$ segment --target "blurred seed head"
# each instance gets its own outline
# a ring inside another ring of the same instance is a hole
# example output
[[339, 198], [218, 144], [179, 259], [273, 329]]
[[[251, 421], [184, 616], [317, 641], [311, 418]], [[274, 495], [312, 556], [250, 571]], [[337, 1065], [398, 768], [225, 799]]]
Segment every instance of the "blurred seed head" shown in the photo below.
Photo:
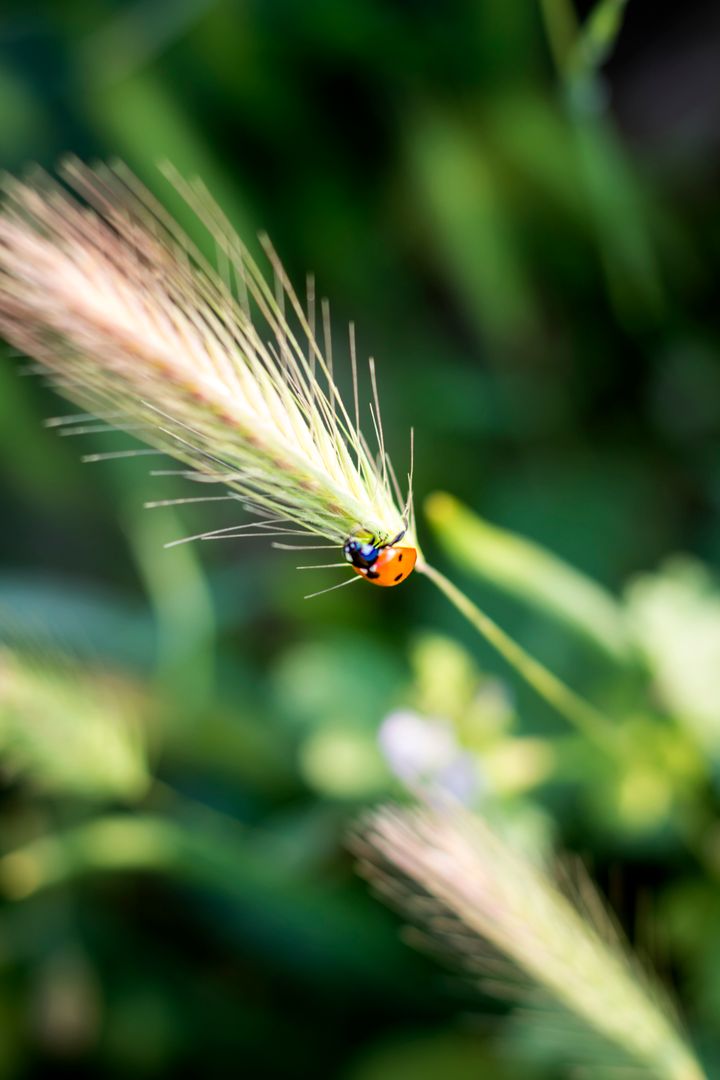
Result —
[[563, 892], [539, 861], [454, 803], [443, 808], [406, 810], [385, 807], [369, 815], [355, 844], [363, 872], [381, 895], [423, 929], [421, 944], [460, 961], [495, 996], [504, 996], [516, 1005], [513, 1030], [517, 1036], [559, 1034], [556, 1047], [568, 1063], [585, 1065], [582, 1076], [636, 1075], [661, 1080], [702, 1080], [702, 1072], [662, 991], [634, 958], [587, 877], [576, 872]]

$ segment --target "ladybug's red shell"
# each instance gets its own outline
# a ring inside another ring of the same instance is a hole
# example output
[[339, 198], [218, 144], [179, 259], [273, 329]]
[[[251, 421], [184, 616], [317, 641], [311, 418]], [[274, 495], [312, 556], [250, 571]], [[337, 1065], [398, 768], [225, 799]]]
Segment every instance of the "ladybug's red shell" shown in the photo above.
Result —
[[407, 578], [415, 567], [418, 553], [414, 547], [393, 546], [389, 545], [380, 549], [376, 561], [369, 567], [360, 567], [353, 565], [355, 572], [376, 586], [391, 587], [399, 584]]

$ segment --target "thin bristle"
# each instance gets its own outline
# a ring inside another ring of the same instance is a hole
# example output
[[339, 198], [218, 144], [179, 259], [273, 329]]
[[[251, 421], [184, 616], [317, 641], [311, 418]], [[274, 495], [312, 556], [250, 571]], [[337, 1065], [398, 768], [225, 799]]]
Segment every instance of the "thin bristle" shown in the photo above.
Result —
[[379, 445], [382, 468], [382, 474], [383, 484], [387, 487], [387, 463], [384, 436], [377, 384], [375, 360], [372, 356], [369, 360], [369, 365], [373, 397], [373, 403], [372, 416], [375, 427]]
[[304, 599], [311, 599], [317, 597], [363, 580], [362, 577], [356, 575], [349, 579], [340, 583], [310, 594], [305, 595]]
[[212, 502], [237, 501], [237, 496], [233, 495], [223, 495], [219, 496], [204, 496], [179, 498], [150, 501], [143, 504], [144, 509], [151, 509], [164, 508], [190, 504], [202, 504]]
[[[354, 429], [356, 433], [360, 430], [359, 390], [355, 328], [354, 323], [349, 323], [349, 346], [353, 391], [354, 417]], [[359, 469], [362, 453], [362, 447], [359, 437], [356, 441], [357, 461]]]
[[242, 530], [253, 528], [261, 528], [265, 525], [275, 525], [279, 519], [267, 520], [269, 521], [253, 522], [246, 524], [229, 526], [215, 530], [203, 532], [169, 542], [164, 545], [167, 548], [173, 547], [199, 540], [203, 540], [218, 537], [224, 534], [242, 535]]
[[328, 550], [337, 550], [337, 545], [333, 544], [329, 545], [301, 545], [295, 544], [291, 545], [274, 542], [271, 546], [275, 549], [287, 551], [305, 551]]
[[349, 564], [346, 562], [339, 562], [341, 563], [321, 564], [296, 566], [295, 569], [300, 570], [334, 569], [339, 568], [347, 569]]
[[82, 463], [88, 463], [105, 462], [117, 459], [133, 458], [143, 456], [163, 456], [167, 451], [146, 449], [139, 449], [125, 450], [88, 454], [81, 457]]
[[313, 343], [315, 339], [315, 321], [316, 317], [315, 282], [314, 275], [308, 275], [306, 281], [307, 305], [307, 316], [308, 330], [307, 334], [308, 346], [308, 363], [311, 375], [311, 380], [315, 378], [315, 351], [313, 347]]

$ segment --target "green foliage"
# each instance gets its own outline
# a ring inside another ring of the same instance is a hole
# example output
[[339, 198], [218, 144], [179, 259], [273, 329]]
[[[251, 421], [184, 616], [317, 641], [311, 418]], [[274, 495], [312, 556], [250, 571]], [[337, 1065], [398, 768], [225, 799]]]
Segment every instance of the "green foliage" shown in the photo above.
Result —
[[80, 795], [103, 799], [117, 797], [134, 801], [143, 795], [149, 783], [141, 723], [142, 710], [134, 699], [133, 689], [118, 680], [83, 677], [74, 672], [3, 651], [0, 655], [0, 747], [5, 767], [12, 776], [24, 776], [42, 789], [66, 796]]
[[434, 527], [443, 546], [459, 565], [486, 582], [527, 604], [534, 605], [543, 613], [567, 623], [572, 632], [585, 636], [615, 660], [621, 662], [628, 660], [629, 642], [622, 611], [616, 601], [597, 584], [540, 546], [480, 519], [468, 511], [449, 495], [435, 494], [427, 501], [426, 511], [429, 522]]
[[714, 761], [720, 750], [720, 588], [716, 579], [702, 563], [689, 557], [676, 556], [665, 563], [657, 573], [640, 575], [631, 582], [627, 591], [630, 620], [653, 675], [656, 692], [666, 708], [687, 728], [706, 754]]

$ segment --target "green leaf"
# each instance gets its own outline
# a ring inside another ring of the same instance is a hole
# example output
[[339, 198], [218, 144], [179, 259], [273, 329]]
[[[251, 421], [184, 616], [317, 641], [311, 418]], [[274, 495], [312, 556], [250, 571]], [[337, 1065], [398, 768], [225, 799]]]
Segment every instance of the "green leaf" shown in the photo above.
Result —
[[446, 553], [462, 568], [507, 594], [563, 623], [592, 643], [615, 662], [628, 663], [632, 657], [623, 611], [617, 601], [599, 585], [574, 568], [530, 540], [491, 524], [473, 513], [450, 495], [436, 492], [425, 503], [426, 515]]
[[461, 125], [446, 116], [428, 112], [419, 118], [409, 137], [408, 153], [430, 242], [469, 316], [483, 337], [514, 338], [522, 331], [535, 329], [538, 318], [534, 296], [528, 282], [519, 240], [511, 220], [503, 177], [499, 175], [494, 158], [474, 128]]
[[569, 60], [570, 68], [585, 73], [594, 73], [609, 58], [621, 29], [627, 0], [599, 0], [587, 18], [579, 34]]
[[720, 752], [720, 585], [702, 562], [690, 556], [678, 555], [665, 561], [656, 573], [640, 575], [629, 584], [626, 592], [629, 623], [651, 672], [656, 696], [704, 751], [716, 761]]

